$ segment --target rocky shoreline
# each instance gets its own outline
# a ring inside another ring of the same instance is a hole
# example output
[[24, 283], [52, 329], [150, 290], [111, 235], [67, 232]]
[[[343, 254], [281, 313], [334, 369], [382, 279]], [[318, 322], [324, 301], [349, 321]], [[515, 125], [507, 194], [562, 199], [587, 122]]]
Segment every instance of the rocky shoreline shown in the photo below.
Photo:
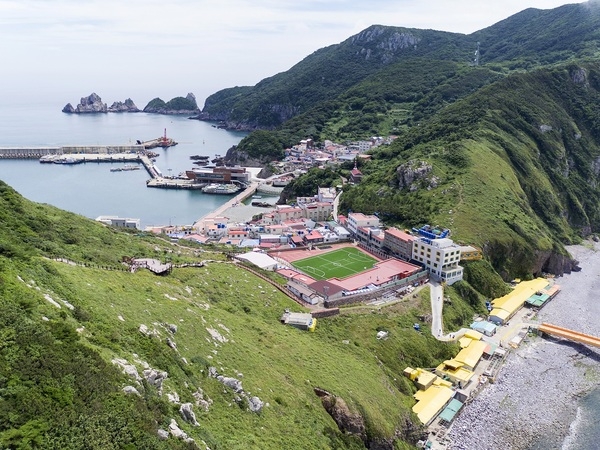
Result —
[[[462, 412], [453, 424], [447, 436], [452, 443], [447, 448], [452, 450], [483, 449], [550, 449], [563, 448], [566, 439], [572, 441], [570, 426], [578, 416], [579, 399], [598, 387], [600, 379], [600, 350], [578, 344], [556, 339], [530, 336], [519, 348], [511, 354], [495, 383], [488, 386]], [[600, 337], [600, 303], [597, 298], [600, 291], [600, 245], [591, 241], [584, 244], [567, 248], [573, 257], [580, 262], [581, 272], [569, 274], [556, 279], [562, 290], [560, 294], [540, 311], [535, 318], [536, 322], [547, 322]]]

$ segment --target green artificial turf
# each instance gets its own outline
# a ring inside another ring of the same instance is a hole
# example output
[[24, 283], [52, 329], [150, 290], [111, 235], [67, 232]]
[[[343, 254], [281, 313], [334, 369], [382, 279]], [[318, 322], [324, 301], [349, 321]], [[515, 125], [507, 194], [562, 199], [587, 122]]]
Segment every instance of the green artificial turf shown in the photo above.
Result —
[[345, 278], [371, 268], [378, 261], [355, 248], [348, 247], [296, 261], [292, 263], [294, 267], [318, 280], [337, 278]]

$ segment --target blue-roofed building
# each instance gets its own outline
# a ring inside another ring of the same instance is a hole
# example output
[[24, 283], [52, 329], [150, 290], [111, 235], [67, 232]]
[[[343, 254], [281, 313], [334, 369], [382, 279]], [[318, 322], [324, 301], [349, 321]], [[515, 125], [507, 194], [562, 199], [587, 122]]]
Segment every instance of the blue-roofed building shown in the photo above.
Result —
[[496, 333], [497, 327], [496, 325], [490, 322], [486, 321], [476, 321], [476, 322], [471, 323], [470, 328], [483, 334], [487, 336], [492, 336]]

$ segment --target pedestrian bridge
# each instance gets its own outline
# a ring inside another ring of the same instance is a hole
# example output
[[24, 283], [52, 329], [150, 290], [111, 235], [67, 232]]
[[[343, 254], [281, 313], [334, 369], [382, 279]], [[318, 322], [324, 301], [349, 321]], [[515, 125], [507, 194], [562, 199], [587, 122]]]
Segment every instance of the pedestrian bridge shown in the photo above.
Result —
[[600, 338], [561, 327], [547, 323], [543, 323], [537, 328], [540, 332], [572, 341], [600, 348]]

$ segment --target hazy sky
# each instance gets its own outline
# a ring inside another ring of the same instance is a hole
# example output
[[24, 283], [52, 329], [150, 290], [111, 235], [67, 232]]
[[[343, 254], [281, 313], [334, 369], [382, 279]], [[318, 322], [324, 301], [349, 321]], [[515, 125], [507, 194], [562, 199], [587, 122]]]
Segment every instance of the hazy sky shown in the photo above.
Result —
[[57, 103], [60, 108], [69, 101], [75, 106], [81, 97], [96, 92], [108, 104], [131, 97], [140, 109], [155, 96], [166, 100], [193, 91], [201, 108], [206, 97], [220, 89], [240, 85], [253, 85], [264, 78], [286, 70], [319, 48], [339, 43], [373, 24], [441, 30], [468, 34], [491, 25], [529, 7], [548, 9], [577, 1], [551, 0], [217, 0], [0, 0], [0, 58], [2, 71], [0, 89], [2, 101], [10, 103], [19, 97]]

